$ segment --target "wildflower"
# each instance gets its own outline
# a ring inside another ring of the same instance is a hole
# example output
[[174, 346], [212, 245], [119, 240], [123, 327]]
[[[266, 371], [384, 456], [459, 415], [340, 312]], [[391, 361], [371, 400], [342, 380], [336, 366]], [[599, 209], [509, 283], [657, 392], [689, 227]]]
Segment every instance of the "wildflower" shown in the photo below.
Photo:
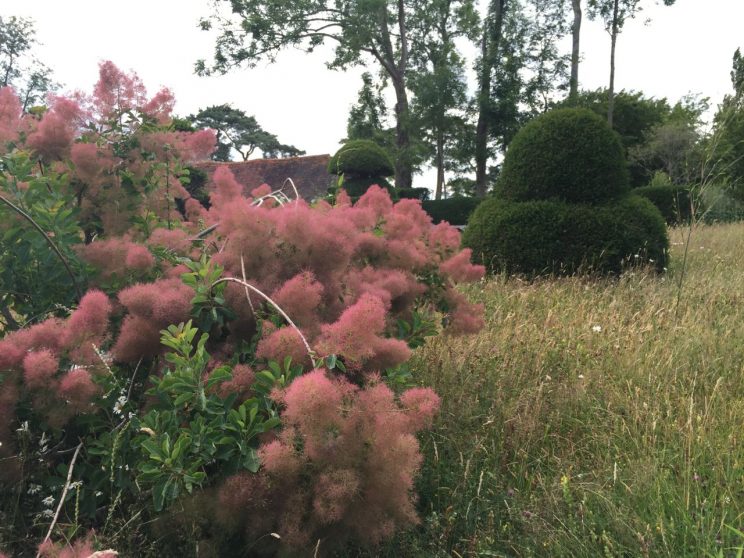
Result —
[[34, 495], [40, 492], [41, 488], [42, 488], [41, 485], [35, 484], [29, 484], [29, 486], [27, 490], [27, 494], [32, 495]]
[[595, 325], [592, 327], [592, 331], [596, 333], [600, 333], [602, 330], [602, 329], [601, 325]]
[[127, 399], [125, 395], [120, 395], [122, 396], [118, 397], [114, 405], [113, 410], [114, 414], [121, 416], [123, 408], [126, 403], [127, 403]]
[[81, 487], [82, 487], [82, 481], [75, 481], [71, 483], [69, 487], [72, 490], [76, 490]]
[[55, 501], [53, 496], [50, 495], [43, 499], [42, 502], [45, 506], [49, 507], [53, 506], [54, 502]]
[[54, 516], [54, 512], [50, 509], [46, 509], [41, 512], [41, 516], [47, 518], [51, 518]]

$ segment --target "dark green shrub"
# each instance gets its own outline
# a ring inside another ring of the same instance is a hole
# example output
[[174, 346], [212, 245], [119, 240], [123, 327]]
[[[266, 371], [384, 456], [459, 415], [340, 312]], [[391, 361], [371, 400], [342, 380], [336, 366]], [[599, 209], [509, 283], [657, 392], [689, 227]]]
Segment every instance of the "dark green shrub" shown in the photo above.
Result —
[[437, 200], [427, 200], [422, 202], [422, 207], [432, 218], [435, 224], [444, 221], [454, 225], [464, 225], [468, 222], [468, 218], [483, 200], [481, 198], [469, 197], [453, 197], [453, 198]]
[[496, 188], [498, 196], [515, 201], [542, 200], [557, 200], [575, 203], [600, 203], [620, 197], [628, 191], [629, 177], [620, 140], [603, 119], [586, 109], [559, 109], [547, 113], [534, 119], [520, 130], [510, 144]]
[[685, 186], [665, 185], [654, 186], [650, 185], [632, 190], [634, 194], [640, 196], [649, 200], [657, 207], [668, 224], [672, 225], [684, 223], [688, 223], [692, 215], [692, 210], [690, 192], [690, 188]]
[[663, 218], [649, 201], [635, 196], [628, 197], [599, 206], [544, 200], [516, 202], [495, 198], [487, 199], [474, 212], [463, 235], [463, 244], [472, 249], [474, 260], [485, 265], [492, 271], [532, 275], [549, 274], [569, 275], [579, 272], [618, 273], [627, 265], [650, 263], [659, 270], [665, 267], [668, 242]]
[[430, 190], [427, 188], [422, 188], [398, 188], [396, 191], [400, 199], [417, 199], [423, 201], [428, 200], [430, 195]]
[[331, 174], [339, 175], [343, 174], [355, 177], [386, 177], [394, 175], [394, 166], [390, 157], [384, 149], [370, 140], [351, 140], [344, 144], [329, 161], [328, 170]]
[[379, 177], [354, 177], [350, 178], [345, 178], [341, 186], [354, 201], [364, 194], [371, 185], [375, 184], [387, 190], [393, 199], [398, 199], [397, 191], [385, 178]]

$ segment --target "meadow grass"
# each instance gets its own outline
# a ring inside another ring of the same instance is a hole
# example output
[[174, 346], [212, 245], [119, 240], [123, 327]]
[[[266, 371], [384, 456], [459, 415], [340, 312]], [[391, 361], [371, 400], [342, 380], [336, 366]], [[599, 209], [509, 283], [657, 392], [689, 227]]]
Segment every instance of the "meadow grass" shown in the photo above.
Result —
[[561, 278], [530, 282], [496, 276], [467, 291], [470, 297], [486, 305], [487, 326], [480, 334], [461, 338], [437, 337], [417, 352], [412, 365], [418, 382], [435, 388], [442, 398], [442, 409], [434, 429], [422, 438], [425, 461], [418, 484], [422, 525], [370, 554], [380, 556], [567, 556], [577, 557], [664, 556], [733, 556], [744, 541], [730, 529], [744, 526], [744, 249], [744, 224], [697, 227], [693, 232], [679, 305], [677, 299], [685, 242], [684, 229], [671, 230], [672, 264], [665, 276], [636, 270], [616, 279]]

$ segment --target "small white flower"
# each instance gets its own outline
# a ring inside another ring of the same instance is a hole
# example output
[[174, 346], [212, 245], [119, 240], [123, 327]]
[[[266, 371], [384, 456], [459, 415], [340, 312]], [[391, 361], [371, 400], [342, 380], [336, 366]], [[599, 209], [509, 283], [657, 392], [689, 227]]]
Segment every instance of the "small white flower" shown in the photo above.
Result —
[[41, 485], [35, 484], [29, 484], [27, 491], [28, 495], [33, 495], [39, 493], [41, 489]]
[[121, 415], [123, 410], [124, 405], [128, 402], [126, 396], [122, 395], [121, 395], [116, 401], [113, 408], [113, 412], [117, 415]]
[[103, 495], [103, 492], [101, 491], [96, 491], [95, 494], [96, 497], [99, 497]]
[[51, 518], [54, 516], [54, 512], [50, 509], [46, 509], [41, 512], [41, 515], [46, 518]]
[[596, 333], [600, 333], [602, 330], [602, 329], [601, 325], [595, 325], [592, 327], [592, 331]]
[[75, 490], [81, 487], [83, 483], [81, 482], [83, 481], [75, 481], [71, 483], [69, 487], [71, 490]]
[[53, 506], [55, 500], [54, 497], [50, 495], [43, 499], [42, 502], [45, 506], [49, 507]]
[[584, 379], [584, 375], [582, 374], [580, 374], [579, 373], [578, 378], [582, 380]]

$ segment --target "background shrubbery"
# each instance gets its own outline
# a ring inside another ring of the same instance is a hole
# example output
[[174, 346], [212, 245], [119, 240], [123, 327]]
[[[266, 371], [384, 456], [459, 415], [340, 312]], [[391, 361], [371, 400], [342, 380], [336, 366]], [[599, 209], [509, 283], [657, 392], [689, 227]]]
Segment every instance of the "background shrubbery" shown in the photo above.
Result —
[[535, 119], [517, 134], [507, 154], [495, 197], [480, 204], [470, 218], [463, 237], [464, 244], [472, 249], [476, 259], [492, 270], [532, 275], [547, 274], [573, 274], [579, 272], [620, 273], [625, 266], [646, 263], [662, 271], [666, 266], [668, 242], [664, 219], [652, 203], [638, 196], [628, 196], [628, 176], [620, 143], [606, 123], [589, 111], [578, 109], [560, 109]]
[[430, 215], [435, 223], [437, 223], [445, 221], [453, 225], [465, 225], [468, 221], [468, 219], [475, 209], [483, 201], [479, 198], [471, 197], [455, 197], [451, 198], [438, 200], [427, 200], [422, 202], [422, 206], [426, 212]]
[[582, 272], [619, 273], [637, 260], [649, 261], [660, 271], [666, 266], [667, 239], [664, 221], [649, 201], [633, 195], [618, 202], [601, 206], [584, 205], [553, 201], [514, 202], [493, 198], [485, 200], [471, 218], [464, 234], [465, 241], [479, 260], [488, 267], [509, 273], [544, 274], [570, 274]]

